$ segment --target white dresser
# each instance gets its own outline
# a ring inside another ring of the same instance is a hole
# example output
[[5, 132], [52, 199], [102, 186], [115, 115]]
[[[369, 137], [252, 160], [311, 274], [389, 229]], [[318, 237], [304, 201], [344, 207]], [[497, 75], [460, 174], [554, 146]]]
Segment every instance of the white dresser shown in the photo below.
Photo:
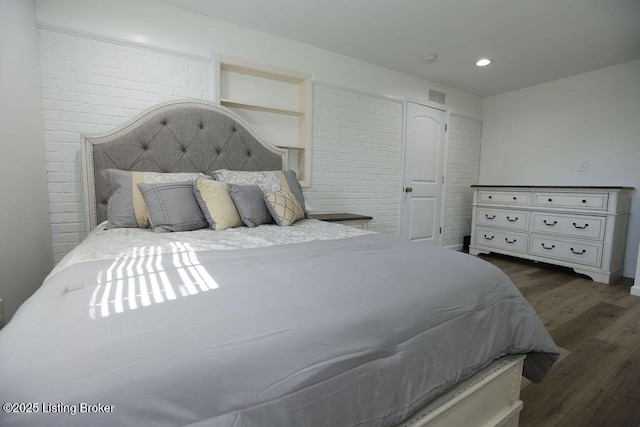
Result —
[[577, 272], [587, 275], [597, 282], [609, 283], [621, 276], [622, 271], [629, 210], [631, 187], [496, 186], [474, 185], [472, 232], [469, 252], [473, 255], [494, 252], [572, 268]]

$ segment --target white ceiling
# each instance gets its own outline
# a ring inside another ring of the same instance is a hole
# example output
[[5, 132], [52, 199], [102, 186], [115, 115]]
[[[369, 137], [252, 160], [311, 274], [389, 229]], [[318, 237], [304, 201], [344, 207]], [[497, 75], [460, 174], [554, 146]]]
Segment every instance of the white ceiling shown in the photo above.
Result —
[[[640, 58], [640, 0], [267, 0], [160, 0], [175, 6], [363, 60], [484, 97], [490, 96], [629, 61]], [[479, 68], [474, 65], [479, 57], [490, 57], [494, 62], [487, 67]], [[427, 53], [435, 53], [438, 57], [435, 63], [425, 64], [421, 60]]]

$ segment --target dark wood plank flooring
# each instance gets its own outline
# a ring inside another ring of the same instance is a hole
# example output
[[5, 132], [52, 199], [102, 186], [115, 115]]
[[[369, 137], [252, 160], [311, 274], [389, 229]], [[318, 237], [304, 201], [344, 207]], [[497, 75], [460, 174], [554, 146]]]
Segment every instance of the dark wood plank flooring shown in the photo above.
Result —
[[489, 255], [482, 257], [505, 271], [535, 309], [557, 344], [561, 349], [561, 356], [545, 379], [537, 385], [523, 379], [521, 398], [525, 405], [520, 417], [520, 426], [600, 427], [640, 427], [640, 297], [631, 296], [628, 291], [633, 284], [633, 279], [623, 278], [610, 285], [596, 283], [569, 270], [502, 256]]

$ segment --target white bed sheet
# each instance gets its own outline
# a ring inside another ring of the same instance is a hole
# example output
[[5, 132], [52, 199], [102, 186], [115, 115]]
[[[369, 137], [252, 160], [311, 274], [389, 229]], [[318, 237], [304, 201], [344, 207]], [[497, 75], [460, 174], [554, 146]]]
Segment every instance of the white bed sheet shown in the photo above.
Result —
[[65, 256], [52, 271], [49, 276], [71, 265], [82, 262], [114, 258], [135, 258], [148, 255], [151, 250], [156, 254], [168, 254], [186, 251], [195, 252], [207, 250], [222, 250], [245, 249], [306, 242], [317, 240], [335, 240], [375, 233], [373, 232], [339, 224], [310, 219], [296, 221], [292, 226], [264, 225], [252, 228], [244, 227], [231, 228], [220, 231], [205, 229], [185, 232], [157, 233], [150, 229], [120, 228], [105, 230], [106, 221], [97, 226], [80, 245]]

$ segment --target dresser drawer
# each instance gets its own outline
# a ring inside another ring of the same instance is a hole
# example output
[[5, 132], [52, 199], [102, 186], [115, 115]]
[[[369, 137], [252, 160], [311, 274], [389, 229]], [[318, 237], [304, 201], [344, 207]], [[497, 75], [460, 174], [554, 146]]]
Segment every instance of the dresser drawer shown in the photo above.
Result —
[[580, 209], [601, 210], [606, 210], [608, 201], [608, 193], [542, 193], [536, 192], [534, 195], [534, 206], [547, 207]]
[[531, 193], [527, 192], [511, 192], [507, 191], [503, 192], [499, 191], [493, 191], [487, 190], [487, 191], [478, 191], [478, 203], [485, 203], [509, 205], [519, 205], [523, 206], [530, 205]]
[[530, 254], [555, 260], [562, 260], [574, 263], [592, 266], [600, 268], [602, 256], [602, 244], [567, 240], [562, 240], [535, 235], [532, 235], [531, 240]]
[[547, 213], [533, 213], [533, 232], [549, 233], [574, 237], [603, 240], [605, 227], [606, 217], [570, 215]]
[[476, 230], [476, 239], [475, 244], [479, 246], [483, 246], [506, 250], [514, 252], [526, 253], [528, 237], [526, 234], [504, 231], [500, 231], [489, 228], [477, 227]]
[[510, 229], [527, 231], [529, 227], [529, 212], [523, 211], [482, 208], [478, 208], [476, 221], [478, 225], [484, 225]]

